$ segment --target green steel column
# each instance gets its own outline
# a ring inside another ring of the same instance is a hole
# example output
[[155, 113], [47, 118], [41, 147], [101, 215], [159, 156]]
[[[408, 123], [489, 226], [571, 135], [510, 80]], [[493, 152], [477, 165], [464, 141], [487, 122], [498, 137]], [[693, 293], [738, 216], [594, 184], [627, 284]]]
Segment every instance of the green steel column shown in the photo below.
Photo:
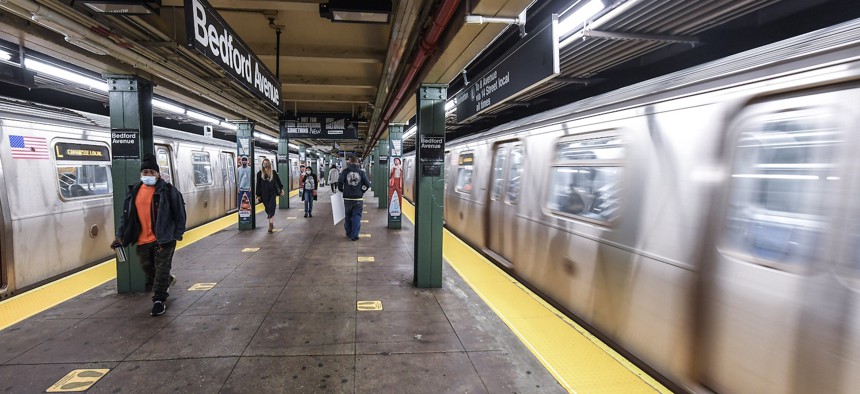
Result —
[[[388, 229], [401, 229], [401, 212], [404, 175], [401, 156], [402, 152], [402, 145], [403, 125], [389, 125], [388, 144], [389, 168], [393, 169], [388, 171], [389, 184], [394, 190], [388, 190], [392, 198], [385, 198], [388, 204]], [[395, 174], [391, 173], [395, 170]]]
[[442, 288], [442, 231], [443, 225], [445, 112], [444, 108], [447, 95], [447, 85], [426, 84], [419, 87], [417, 95], [417, 120], [416, 153], [417, 159], [414, 256], [415, 268], [414, 281], [418, 288]]
[[377, 156], [379, 156], [377, 173], [379, 181], [378, 184], [378, 209], [388, 209], [388, 203], [387, 199], [388, 193], [388, 140], [387, 139], [380, 139], [377, 145]]
[[237, 170], [238, 176], [238, 228], [240, 231], [245, 230], [253, 230], [255, 227], [255, 207], [256, 198], [255, 196], [256, 178], [254, 154], [254, 121], [241, 121], [235, 123], [237, 127], [237, 156], [242, 163]]
[[[139, 182], [141, 158], [145, 153], [154, 153], [152, 102], [153, 83], [131, 75], [105, 75], [109, 88], [109, 106], [112, 141], [112, 170], [114, 220], [115, 228], [118, 228], [123, 211], [123, 203], [128, 191], [127, 186]], [[135, 246], [129, 246], [126, 251], [127, 261], [117, 263], [117, 289], [119, 293], [144, 292], [146, 279], [143, 271], [140, 266]]]
[[279, 134], [278, 147], [277, 170], [281, 180], [284, 185], [285, 195], [279, 198], [279, 209], [290, 209], [289, 199], [290, 179], [291, 175], [289, 157], [289, 140], [286, 132], [286, 128], [282, 127]]

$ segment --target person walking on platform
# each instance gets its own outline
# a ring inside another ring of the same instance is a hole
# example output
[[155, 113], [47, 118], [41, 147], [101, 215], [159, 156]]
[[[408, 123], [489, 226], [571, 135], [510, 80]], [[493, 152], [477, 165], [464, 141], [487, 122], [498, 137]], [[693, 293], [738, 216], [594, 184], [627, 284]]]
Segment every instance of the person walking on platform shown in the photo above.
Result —
[[151, 315], [156, 316], [165, 314], [169, 288], [177, 278], [170, 274], [174, 252], [178, 241], [182, 240], [186, 227], [186, 214], [183, 196], [173, 185], [164, 181], [160, 176], [158, 162], [153, 154], [145, 154], [141, 166], [141, 181], [130, 186], [123, 205], [123, 211], [112, 248], [137, 244], [137, 253], [140, 257], [140, 262], [146, 276], [147, 286], [152, 286], [154, 293], [152, 298], [153, 304]]
[[304, 218], [312, 217], [313, 202], [317, 199], [318, 178], [312, 171], [312, 166], [307, 166], [305, 169], [305, 174], [302, 181], [303, 188], [302, 197], [305, 207], [305, 211]]
[[279, 177], [277, 171], [273, 170], [271, 163], [267, 158], [262, 161], [262, 169], [257, 173], [256, 182], [256, 194], [257, 200], [263, 203], [268, 219], [268, 233], [273, 233], [274, 227], [273, 219], [276, 208], [276, 196], [283, 196], [283, 186]]
[[329, 175], [328, 180], [331, 187], [332, 193], [336, 193], [338, 188], [338, 183], [340, 171], [338, 170], [336, 165], [332, 164], [332, 165], [329, 171]]
[[366, 174], [359, 166], [358, 160], [355, 156], [351, 156], [346, 169], [341, 172], [338, 181], [338, 188], [343, 194], [345, 213], [344, 225], [347, 237], [354, 242], [358, 239], [363, 208], [363, 194], [370, 188], [371, 184]]

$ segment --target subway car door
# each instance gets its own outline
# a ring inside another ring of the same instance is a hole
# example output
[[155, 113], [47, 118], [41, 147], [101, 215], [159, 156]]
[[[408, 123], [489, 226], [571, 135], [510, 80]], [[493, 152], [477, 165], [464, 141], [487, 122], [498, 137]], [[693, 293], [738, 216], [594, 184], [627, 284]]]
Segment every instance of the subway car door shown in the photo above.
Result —
[[236, 199], [238, 194], [236, 187], [236, 176], [235, 172], [236, 162], [234, 154], [231, 152], [221, 152], [222, 174], [224, 189], [225, 212], [229, 212], [237, 209], [237, 203]]
[[843, 351], [845, 319], [858, 319], [847, 310], [851, 295], [833, 274], [841, 231], [837, 231], [846, 216], [844, 183], [848, 153], [844, 148], [848, 137], [840, 113], [850, 113], [839, 102], [852, 102], [836, 92], [823, 92], [752, 104], [739, 115], [728, 135], [733, 141], [733, 156], [729, 174], [726, 200], [719, 219], [713, 257], [706, 277], [708, 290], [704, 299], [706, 315], [703, 331], [703, 380], [708, 387], [718, 392], [749, 393], [778, 392], [839, 392], [840, 371], [848, 361], [834, 355]]
[[516, 211], [519, 199], [523, 160], [523, 145], [519, 142], [509, 142], [496, 145], [493, 155], [493, 164], [491, 176], [491, 186], [489, 196], [489, 223], [488, 228], [490, 249], [508, 261], [513, 263], [514, 251], [519, 243], [516, 237]]

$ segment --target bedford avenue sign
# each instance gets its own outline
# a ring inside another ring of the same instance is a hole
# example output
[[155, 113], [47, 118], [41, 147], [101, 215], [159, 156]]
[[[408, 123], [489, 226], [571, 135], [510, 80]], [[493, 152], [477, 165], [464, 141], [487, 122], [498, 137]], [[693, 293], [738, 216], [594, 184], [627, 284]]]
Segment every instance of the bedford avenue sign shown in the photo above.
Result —
[[280, 92], [281, 86], [271, 72], [235, 33], [206, 0], [185, 0], [186, 29], [188, 36], [188, 45], [219, 65], [229, 74], [247, 88], [255, 95], [279, 110], [281, 105], [280, 98]]

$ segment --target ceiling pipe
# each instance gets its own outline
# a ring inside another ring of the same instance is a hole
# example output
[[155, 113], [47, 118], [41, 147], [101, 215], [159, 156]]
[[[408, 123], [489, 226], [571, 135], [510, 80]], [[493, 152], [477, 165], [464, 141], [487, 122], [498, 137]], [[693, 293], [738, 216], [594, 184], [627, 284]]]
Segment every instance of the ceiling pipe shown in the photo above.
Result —
[[418, 51], [411, 61], [411, 65], [398, 87], [393, 99], [386, 109], [379, 126], [369, 142], [365, 147], [363, 157], [366, 157], [379, 138], [384, 132], [385, 127], [389, 124], [390, 120], [395, 113], [404, 103], [404, 97], [411, 87], [420, 70], [425, 66], [425, 62], [433, 55], [437, 48], [436, 47], [445, 29], [448, 25], [460, 4], [461, 0], [444, 0], [434, 18], [431, 26], [422, 40]]
[[[161, 78], [187, 90], [214, 101], [213, 92], [221, 89], [198, 79], [183, 75], [184, 71], [176, 70], [163, 66], [160, 62], [143, 56], [130, 49], [118, 46], [114, 41], [101, 35], [95, 33], [88, 27], [43, 5], [31, 0], [9, 0], [0, 2], [0, 9], [5, 9], [21, 17], [35, 22], [59, 33], [67, 36], [73, 33], [81, 38], [87, 39], [109, 50], [113, 57], [136, 68], [150, 71], [156, 74]], [[228, 105], [242, 110], [249, 114], [259, 118], [261, 123], [265, 124], [273, 130], [277, 130], [278, 126], [270, 117], [238, 100], [230, 100], [227, 96], [222, 96]], [[62, 26], [63, 31], [58, 31], [56, 26]], [[175, 77], [168, 77], [168, 75], [178, 75]], [[219, 105], [225, 105], [215, 101]]]

